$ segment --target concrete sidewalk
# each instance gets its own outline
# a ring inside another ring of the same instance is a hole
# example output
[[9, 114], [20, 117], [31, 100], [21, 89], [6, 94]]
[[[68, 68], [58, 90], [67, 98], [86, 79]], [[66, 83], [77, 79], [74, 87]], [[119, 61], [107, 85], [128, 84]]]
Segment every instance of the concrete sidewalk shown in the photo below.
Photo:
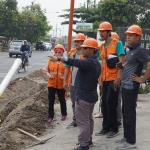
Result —
[[[46, 135], [40, 138], [45, 139], [54, 135], [56, 135], [56, 136], [45, 144], [26, 149], [27, 150], [73, 150], [75, 145], [78, 141], [77, 139], [78, 133], [78, 128], [76, 127], [77, 128], [66, 129], [66, 127], [72, 120], [72, 116], [71, 101], [69, 100], [67, 101], [68, 113], [68, 120], [61, 122], [60, 117], [56, 118], [56, 121], [52, 123], [55, 125], [55, 129], [51, 130], [47, 130]], [[139, 97], [140, 101], [138, 101], [137, 106], [137, 148], [135, 149], [142, 150], [150, 150], [150, 101], [150, 95], [148, 94], [140, 94]], [[114, 140], [119, 139], [123, 137], [123, 128], [120, 128], [120, 133], [117, 137], [111, 138], [110, 139], [105, 136], [95, 136], [95, 132], [97, 132], [101, 130], [102, 119], [96, 118], [94, 118], [95, 124], [94, 132], [93, 137], [94, 147], [89, 149], [92, 150], [115, 150], [118, 145]], [[99, 102], [97, 102], [94, 111], [94, 113], [98, 113], [99, 107]], [[58, 108], [59, 110], [59, 105], [55, 105], [56, 110]]]

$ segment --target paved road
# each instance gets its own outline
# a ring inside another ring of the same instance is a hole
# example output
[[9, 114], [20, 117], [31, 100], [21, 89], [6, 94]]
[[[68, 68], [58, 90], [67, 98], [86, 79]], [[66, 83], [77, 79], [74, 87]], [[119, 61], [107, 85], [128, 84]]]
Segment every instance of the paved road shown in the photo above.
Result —
[[[35, 70], [39, 70], [40, 69], [46, 64], [47, 60], [47, 56], [49, 55], [53, 55], [53, 50], [51, 51], [33, 51], [32, 55], [33, 56], [29, 58], [29, 66], [27, 72], [22, 72], [20, 73], [16, 72], [13, 77], [12, 79], [18, 78], [19, 77], [23, 77], [27, 75]], [[0, 84], [8, 72], [14, 62], [16, 58], [14, 55], [12, 58], [9, 57], [7, 52], [0, 52]]]

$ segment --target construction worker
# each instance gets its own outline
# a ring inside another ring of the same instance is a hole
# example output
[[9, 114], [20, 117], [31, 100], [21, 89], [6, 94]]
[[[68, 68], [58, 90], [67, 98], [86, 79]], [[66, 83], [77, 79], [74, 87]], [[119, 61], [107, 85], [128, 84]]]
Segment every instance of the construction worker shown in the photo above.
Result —
[[95, 55], [97, 52], [98, 44], [96, 40], [92, 38], [87, 38], [89, 39], [86, 39], [81, 47], [83, 47], [83, 56], [86, 58], [82, 60], [80, 59], [76, 59], [65, 57], [54, 57], [53, 55], [52, 60], [54, 61], [58, 60], [64, 62], [70, 66], [75, 66], [80, 69], [78, 69], [78, 73], [76, 77], [75, 84], [75, 100], [76, 100], [75, 104], [75, 108], [76, 122], [79, 129], [78, 139], [79, 143], [75, 150], [88, 150], [90, 145], [93, 145], [92, 141], [93, 127], [94, 127], [93, 112], [94, 106], [98, 99], [97, 86], [99, 77], [101, 72], [101, 68], [100, 64]]
[[[68, 85], [67, 84], [68, 73], [70, 74], [69, 77], [69, 82], [68, 80], [69, 84], [70, 96], [72, 102], [73, 118], [73, 122], [72, 122], [66, 127], [68, 128], [75, 127], [77, 126], [76, 122], [75, 111], [75, 89], [74, 84], [75, 82], [78, 69], [78, 68], [74, 66], [72, 67], [68, 66], [70, 65], [64, 65], [66, 66], [65, 70], [64, 79], [64, 86], [66, 89]], [[74, 39], [75, 49], [70, 50], [69, 54], [68, 52], [68, 57], [78, 59], [83, 59], [82, 51], [82, 47], [81, 46], [86, 38], [84, 34], [80, 33], [78, 33], [75, 37]], [[69, 71], [70, 69], [70, 73]]]
[[[122, 91], [120, 87], [120, 89], [118, 99], [117, 114], [117, 123], [118, 127], [122, 127], [122, 121], [121, 123], [122, 117], [122, 111], [121, 106], [122, 96], [121, 91]], [[116, 32], [111, 32], [111, 37], [117, 40], [118, 42], [122, 42], [118, 40], [120, 40], [120, 38]], [[99, 114], [94, 117], [96, 118], [103, 118], [102, 109], [102, 105], [101, 108], [101, 113], [99, 113]], [[122, 49], [122, 44], [122, 43], [120, 43], [118, 46], [120, 46], [120, 44]], [[119, 47], [117, 47], [119, 48], [121, 48]]]
[[[61, 120], [63, 121], [67, 119], [67, 110], [65, 96], [65, 90], [63, 86], [64, 74], [65, 68], [64, 64], [59, 61], [57, 62], [52, 62], [50, 58], [49, 57], [46, 67], [44, 67], [42, 71], [48, 76], [48, 97], [49, 101], [48, 118], [48, 123], [52, 123], [54, 119], [54, 104], [56, 91], [60, 102], [61, 109], [61, 113], [62, 115]], [[57, 56], [63, 56], [63, 54], [65, 50], [63, 46], [59, 44], [54, 47], [54, 55]]]
[[[117, 122], [117, 113], [118, 97], [120, 85], [121, 77], [121, 71], [116, 69], [116, 65], [117, 61], [122, 62], [124, 61], [124, 49], [122, 45], [115, 39], [111, 38], [111, 34], [112, 28], [111, 24], [108, 22], [102, 22], [99, 26], [99, 32], [102, 39], [103, 40], [105, 40], [105, 42], [100, 45], [100, 53], [102, 61], [102, 72], [100, 82], [100, 90], [102, 85], [102, 102], [103, 112], [102, 130], [94, 135], [98, 136], [105, 135], [107, 134], [107, 138], [111, 138], [117, 136], [119, 133]], [[116, 47], [120, 47], [119, 49]], [[113, 65], [113, 66], [110, 65], [114, 64]], [[115, 61], [116, 63], [113, 62]]]
[[[122, 95], [123, 105], [122, 109], [123, 113], [123, 118], [124, 136], [122, 139], [115, 141], [118, 143], [122, 143], [122, 145], [117, 147], [118, 150], [122, 150], [135, 148], [136, 146], [136, 108], [137, 104], [136, 103], [140, 84], [144, 82], [149, 78], [150, 74], [150, 59], [148, 55], [146, 54], [146, 50], [141, 46], [140, 42], [142, 35], [142, 30], [139, 26], [135, 25], [133, 25], [129, 27], [125, 33], [126, 35], [127, 33], [127, 42], [129, 49], [129, 51], [125, 60], [124, 64], [120, 63], [117, 64], [117, 68], [123, 68], [122, 71], [122, 82], [121, 80], [122, 88]], [[148, 66], [146, 72], [142, 78], [141, 77], [142, 70], [144, 65]]]
[[[121, 106], [122, 98], [122, 88], [120, 87], [119, 95], [118, 96], [118, 100], [117, 113], [117, 123], [118, 127], [122, 127], [122, 120], [121, 122], [122, 118], [122, 110]], [[111, 37], [117, 40], [118, 42], [121, 42], [120, 44], [121, 46], [122, 44], [122, 43], [120, 40], [120, 39], [119, 35], [115, 32], [111, 32]], [[119, 46], [118, 49], [120, 48]], [[121, 47], [122, 49], [122, 46]], [[126, 55], [126, 52], [125, 53]]]

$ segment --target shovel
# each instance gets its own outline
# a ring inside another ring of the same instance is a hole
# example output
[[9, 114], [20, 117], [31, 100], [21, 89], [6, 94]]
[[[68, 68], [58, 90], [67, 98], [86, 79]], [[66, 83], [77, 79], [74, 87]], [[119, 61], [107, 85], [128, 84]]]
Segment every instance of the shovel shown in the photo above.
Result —
[[36, 144], [33, 145], [28, 147], [30, 147], [35, 146], [41, 144], [45, 144], [46, 142], [47, 141], [55, 137], [57, 135], [53, 135], [55, 136], [49, 138], [45, 140], [43, 140], [34, 135], [31, 134], [19, 128], [17, 128], [17, 130], [33, 138], [38, 141], [40, 142]]

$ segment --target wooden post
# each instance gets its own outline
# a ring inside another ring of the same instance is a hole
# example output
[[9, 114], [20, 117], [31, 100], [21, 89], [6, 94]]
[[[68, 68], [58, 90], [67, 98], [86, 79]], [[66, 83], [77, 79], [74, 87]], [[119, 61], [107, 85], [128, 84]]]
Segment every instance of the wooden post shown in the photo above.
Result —
[[70, 13], [69, 22], [68, 35], [68, 39], [67, 52], [69, 52], [71, 48], [72, 38], [72, 32], [73, 22], [74, 8], [74, 4], [75, 0], [70, 0]]

